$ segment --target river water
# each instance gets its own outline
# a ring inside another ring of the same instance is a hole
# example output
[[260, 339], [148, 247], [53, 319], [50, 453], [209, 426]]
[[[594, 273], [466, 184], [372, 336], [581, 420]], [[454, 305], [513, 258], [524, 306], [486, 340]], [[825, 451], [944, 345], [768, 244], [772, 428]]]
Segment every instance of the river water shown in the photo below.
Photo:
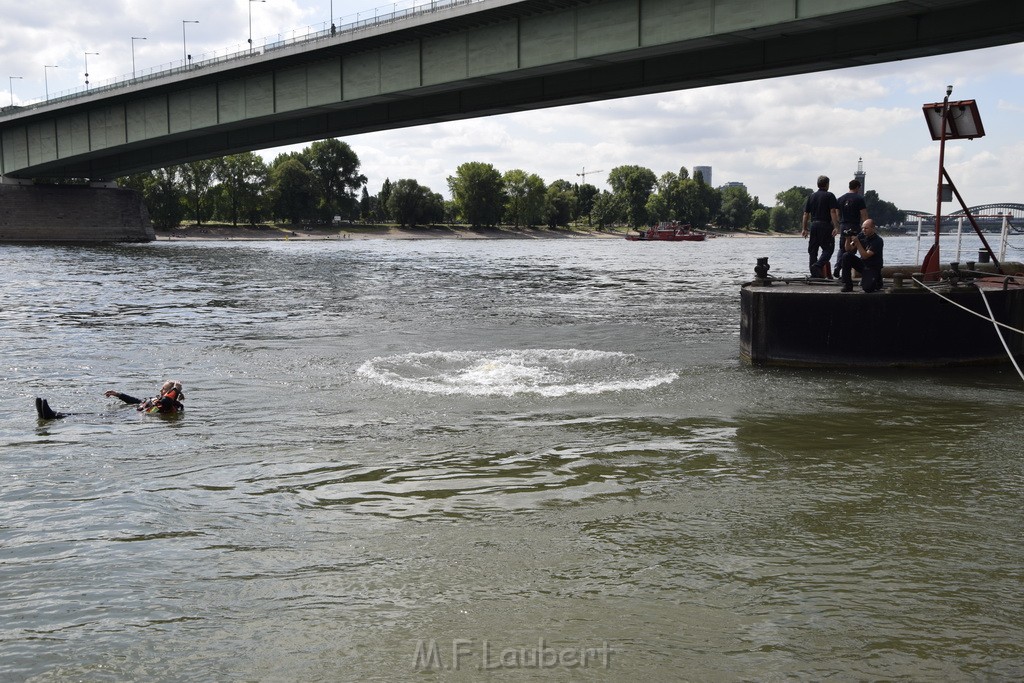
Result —
[[[803, 275], [803, 241], [723, 238], [702, 243], [654, 244], [609, 240], [173, 242], [115, 246], [0, 246], [0, 681], [300, 681], [491, 680], [1015, 680], [1024, 675], [1024, 423], [1020, 416], [1024, 386], [1012, 368], [874, 372], [759, 369], [738, 362], [739, 290], [759, 256], [769, 256], [775, 275]], [[187, 411], [176, 417], [144, 416], [101, 395], [109, 388], [147, 397], [168, 377], [184, 382]], [[34, 416], [35, 395], [71, 416], [43, 423]], [[914, 255], [912, 238], [888, 238], [886, 256]]]

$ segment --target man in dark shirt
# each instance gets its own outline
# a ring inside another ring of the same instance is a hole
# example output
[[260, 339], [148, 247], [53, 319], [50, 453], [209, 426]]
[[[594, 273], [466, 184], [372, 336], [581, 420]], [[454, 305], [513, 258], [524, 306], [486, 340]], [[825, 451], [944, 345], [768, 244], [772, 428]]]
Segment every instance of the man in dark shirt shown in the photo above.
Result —
[[869, 219], [864, 222], [858, 235], [844, 239], [845, 244], [844, 253], [841, 264], [841, 275], [843, 282], [842, 292], [853, 292], [851, 270], [858, 270], [861, 274], [861, 287], [866, 292], [873, 292], [882, 288], [882, 280], [881, 271], [883, 264], [883, 239], [876, 233], [874, 221]]
[[817, 278], [824, 277], [824, 267], [828, 264], [835, 249], [835, 237], [839, 232], [838, 204], [835, 195], [829, 192], [830, 179], [822, 174], [817, 180], [818, 190], [809, 196], [805, 204], [802, 220], [802, 237], [809, 237], [808, 250], [811, 276]]
[[[849, 182], [849, 191], [838, 198], [839, 223], [840, 234], [846, 233], [851, 230], [859, 233], [859, 228], [868, 218], [865, 200], [860, 191], [861, 184], [859, 180], [855, 179]], [[837, 254], [834, 276], [838, 279], [841, 269], [841, 261], [845, 252], [843, 248], [843, 241]]]

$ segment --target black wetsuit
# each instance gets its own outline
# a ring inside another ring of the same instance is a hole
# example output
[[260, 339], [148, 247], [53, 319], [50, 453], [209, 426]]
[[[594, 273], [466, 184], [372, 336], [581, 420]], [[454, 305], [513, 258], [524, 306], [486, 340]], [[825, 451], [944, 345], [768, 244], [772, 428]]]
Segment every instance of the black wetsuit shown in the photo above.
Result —
[[174, 413], [183, 409], [183, 405], [176, 399], [173, 392], [165, 395], [148, 399], [142, 400], [123, 393], [115, 393], [113, 396], [128, 404], [136, 405], [138, 410], [147, 410], [154, 407], [158, 407], [156, 412], [163, 413]]

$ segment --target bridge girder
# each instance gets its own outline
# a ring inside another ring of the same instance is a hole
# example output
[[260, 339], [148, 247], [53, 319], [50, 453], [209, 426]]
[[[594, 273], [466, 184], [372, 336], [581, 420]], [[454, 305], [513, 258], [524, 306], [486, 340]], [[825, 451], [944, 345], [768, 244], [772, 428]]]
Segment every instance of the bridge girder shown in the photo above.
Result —
[[[109, 178], [185, 162], [313, 140], [445, 121], [868, 64], [1024, 41], [1024, 4], [996, 0], [826, 0], [816, 14], [803, 16], [797, 0], [773, 3], [771, 22], [759, 24], [756, 10], [766, 6], [757, 0], [710, 0], [711, 28], [703, 34], [666, 39], [664, 26], [643, 24], [659, 11], [672, 18], [682, 5], [672, 0], [530, 0], [526, 2], [488, 0], [480, 10], [350, 40], [191, 73], [187, 80], [177, 77], [56, 106], [0, 117], [0, 173], [17, 178], [48, 177]], [[313, 84], [315, 69], [324, 68], [320, 84], [338, 85], [337, 95], [325, 96], [311, 85], [297, 95], [297, 80]], [[447, 59], [452, 63], [466, 62], [460, 78], [430, 70]], [[732, 30], [714, 32], [715, 21], [727, 26], [728, 6], [735, 14]], [[179, 102], [190, 98], [200, 102], [189, 109]], [[293, 106], [292, 96], [306, 98], [303, 106]], [[176, 116], [199, 124], [179, 126]]]

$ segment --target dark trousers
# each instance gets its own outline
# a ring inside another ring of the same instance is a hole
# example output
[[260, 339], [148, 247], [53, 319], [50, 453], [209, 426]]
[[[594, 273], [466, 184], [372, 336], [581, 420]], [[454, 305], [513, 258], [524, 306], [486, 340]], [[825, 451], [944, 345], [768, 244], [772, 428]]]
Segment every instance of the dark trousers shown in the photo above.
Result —
[[823, 221], [813, 221], [810, 227], [808, 248], [811, 277], [823, 277], [823, 268], [830, 260], [835, 248], [835, 240], [832, 234], [832, 223]]
[[876, 291], [882, 288], [883, 282], [880, 268], [876, 267], [865, 266], [863, 259], [854, 253], [850, 252], [845, 252], [841, 259], [841, 277], [844, 284], [852, 286], [852, 270], [858, 270], [861, 274], [861, 288], [866, 292], [871, 292]]

